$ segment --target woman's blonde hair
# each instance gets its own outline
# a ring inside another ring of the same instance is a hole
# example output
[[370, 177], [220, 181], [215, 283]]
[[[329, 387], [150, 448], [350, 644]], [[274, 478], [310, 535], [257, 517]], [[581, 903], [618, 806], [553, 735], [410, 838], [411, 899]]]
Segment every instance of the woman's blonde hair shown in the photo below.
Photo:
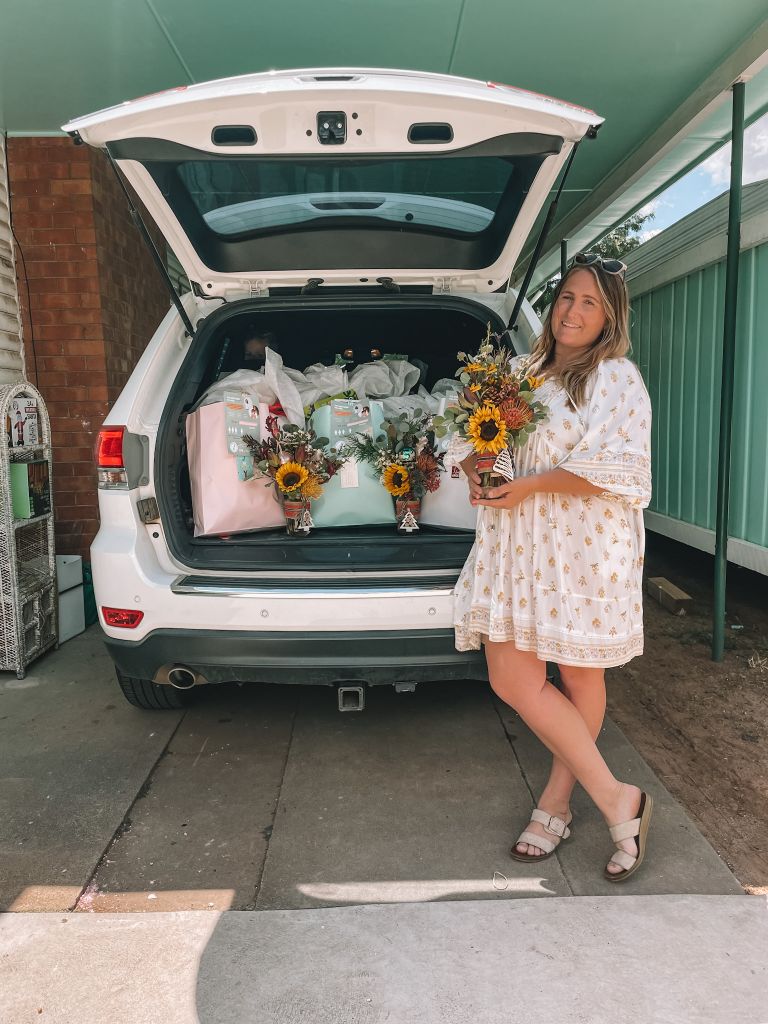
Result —
[[556, 302], [574, 271], [587, 271], [592, 274], [602, 301], [606, 317], [606, 324], [598, 339], [579, 357], [569, 364], [559, 376], [560, 382], [566, 391], [573, 406], [580, 406], [585, 400], [590, 379], [601, 360], [626, 356], [632, 350], [629, 334], [629, 301], [625, 282], [622, 275], [606, 273], [597, 265], [586, 266], [574, 264], [566, 273], [556, 287], [550, 306], [544, 321], [542, 333], [533, 346], [528, 363], [531, 373], [539, 374], [544, 371], [554, 358], [556, 342], [552, 329], [551, 322]]

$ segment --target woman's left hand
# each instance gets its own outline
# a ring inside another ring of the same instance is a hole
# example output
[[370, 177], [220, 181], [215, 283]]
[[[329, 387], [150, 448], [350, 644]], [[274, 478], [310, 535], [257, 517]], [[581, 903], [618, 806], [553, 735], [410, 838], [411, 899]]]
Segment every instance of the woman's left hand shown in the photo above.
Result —
[[497, 487], [486, 489], [484, 497], [472, 497], [471, 504], [475, 506], [483, 506], [491, 508], [512, 510], [523, 502], [532, 493], [529, 480], [523, 476]]

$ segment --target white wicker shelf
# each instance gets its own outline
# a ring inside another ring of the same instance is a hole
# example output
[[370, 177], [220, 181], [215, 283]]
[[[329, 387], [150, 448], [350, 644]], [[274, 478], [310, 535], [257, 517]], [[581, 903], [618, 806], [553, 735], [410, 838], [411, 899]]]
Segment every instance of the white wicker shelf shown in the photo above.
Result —
[[[9, 464], [47, 460], [51, 490], [53, 485], [51, 439], [49, 418], [41, 394], [26, 380], [0, 387], [0, 670], [13, 670], [21, 680], [32, 661], [57, 643], [58, 609], [53, 511], [28, 519], [15, 519], [13, 513]], [[6, 419], [14, 398], [36, 398], [40, 444], [11, 447], [6, 430]]]

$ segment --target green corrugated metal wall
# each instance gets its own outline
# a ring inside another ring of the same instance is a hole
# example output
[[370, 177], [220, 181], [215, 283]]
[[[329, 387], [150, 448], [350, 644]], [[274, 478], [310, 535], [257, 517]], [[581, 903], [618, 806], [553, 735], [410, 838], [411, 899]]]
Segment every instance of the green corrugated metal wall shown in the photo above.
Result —
[[[724, 261], [698, 270], [631, 299], [633, 356], [642, 372], [651, 396], [654, 416], [652, 446], [654, 489], [651, 511], [711, 530], [715, 528], [715, 510], [723, 318]], [[729, 535], [768, 548], [768, 280], [768, 242], [741, 252], [731, 480]]]

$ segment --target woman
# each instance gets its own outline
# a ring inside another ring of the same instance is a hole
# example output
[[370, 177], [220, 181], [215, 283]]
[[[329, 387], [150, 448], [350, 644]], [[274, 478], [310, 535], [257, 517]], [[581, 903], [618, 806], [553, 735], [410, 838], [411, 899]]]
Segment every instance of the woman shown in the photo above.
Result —
[[[631, 877], [644, 858], [652, 796], [615, 778], [596, 747], [606, 707], [604, 669], [625, 663], [643, 652], [642, 575], [644, 540], [642, 509], [650, 502], [650, 400], [638, 369], [625, 357], [630, 349], [624, 263], [580, 252], [558, 286], [542, 334], [524, 363], [528, 373], [545, 378], [536, 395], [551, 412], [515, 453], [517, 478], [484, 494], [472, 455], [462, 463], [469, 479], [472, 503], [481, 506], [476, 541], [456, 586], [456, 645], [459, 650], [478, 649], [483, 641], [492, 689], [515, 710], [553, 754], [552, 771], [529, 824], [510, 853], [517, 860], [534, 861], [550, 856], [570, 832], [570, 796], [578, 780], [603, 814], [617, 848], [603, 875], [614, 883]], [[546, 680], [546, 660], [559, 664], [563, 692]]]

